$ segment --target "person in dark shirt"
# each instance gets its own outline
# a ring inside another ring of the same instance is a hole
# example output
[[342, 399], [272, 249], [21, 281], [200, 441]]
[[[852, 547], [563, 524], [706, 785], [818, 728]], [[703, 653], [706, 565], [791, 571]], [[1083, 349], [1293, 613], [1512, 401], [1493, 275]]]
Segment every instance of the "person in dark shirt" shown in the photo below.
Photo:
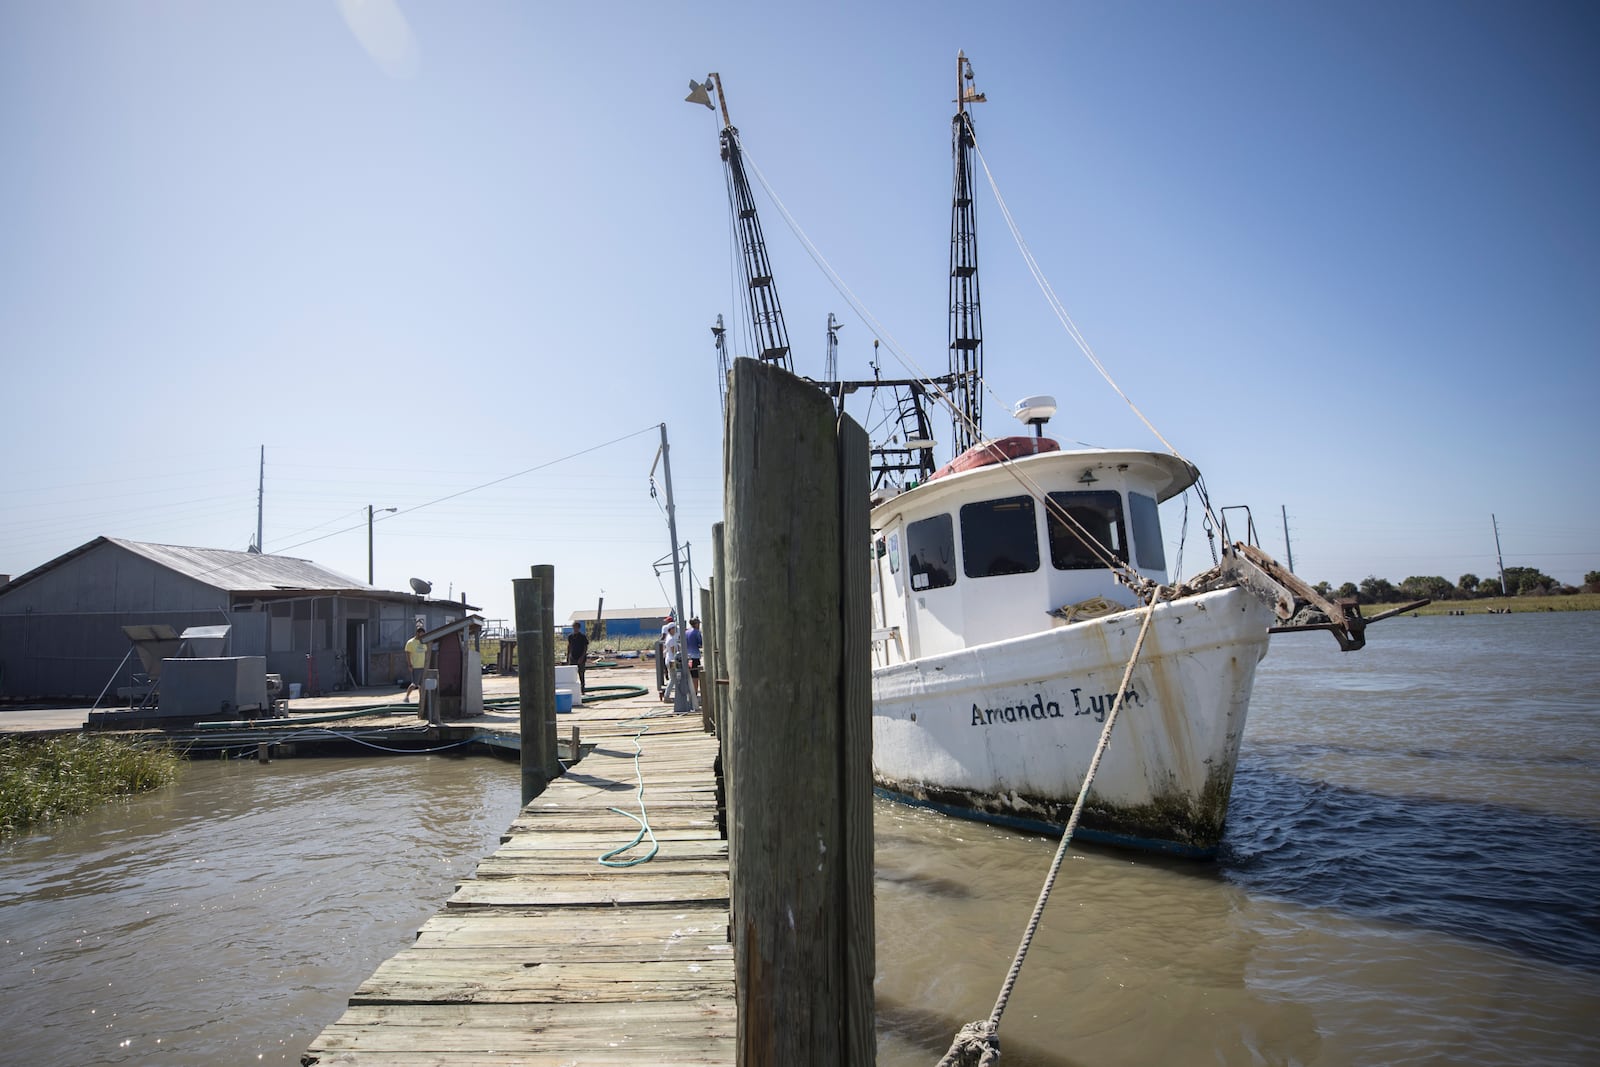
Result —
[[567, 664], [577, 666], [580, 692], [586, 687], [585, 676], [589, 644], [589, 640], [581, 622], [576, 622], [568, 637], [567, 646]]

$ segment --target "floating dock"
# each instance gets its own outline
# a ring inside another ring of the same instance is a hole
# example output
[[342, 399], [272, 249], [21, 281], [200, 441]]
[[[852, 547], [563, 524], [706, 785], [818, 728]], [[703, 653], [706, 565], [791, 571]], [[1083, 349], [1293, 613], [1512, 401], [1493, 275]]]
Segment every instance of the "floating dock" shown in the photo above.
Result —
[[[699, 714], [676, 716], [651, 698], [641, 697], [581, 707], [560, 717], [560, 727], [580, 726], [585, 756], [521, 811], [495, 851], [420, 930], [414, 944], [388, 960], [352, 994], [347, 1011], [311, 1043], [302, 1064], [407, 1067], [424, 1064], [613, 1065], [733, 1065], [737, 1056], [733, 948], [729, 940], [729, 852], [717, 825], [716, 740], [703, 731]], [[638, 846], [612, 855], [608, 867], [599, 858], [640, 837]]]

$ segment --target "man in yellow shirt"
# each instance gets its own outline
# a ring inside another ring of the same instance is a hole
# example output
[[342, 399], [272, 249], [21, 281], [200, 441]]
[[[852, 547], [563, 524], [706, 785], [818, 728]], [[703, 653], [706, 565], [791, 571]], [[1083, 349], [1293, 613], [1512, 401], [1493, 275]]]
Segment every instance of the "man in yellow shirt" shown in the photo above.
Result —
[[424, 626], [418, 623], [413, 637], [404, 646], [411, 670], [411, 680], [407, 687], [404, 702], [409, 703], [412, 690], [420, 691], [428, 656], [428, 645], [423, 642]]

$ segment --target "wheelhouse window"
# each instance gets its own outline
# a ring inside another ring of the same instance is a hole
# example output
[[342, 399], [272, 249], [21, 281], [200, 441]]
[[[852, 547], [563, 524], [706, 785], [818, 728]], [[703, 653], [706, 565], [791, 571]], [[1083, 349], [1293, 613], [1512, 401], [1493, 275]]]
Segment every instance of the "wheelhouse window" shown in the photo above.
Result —
[[942, 514], [907, 524], [906, 543], [909, 559], [910, 585], [917, 592], [954, 585], [956, 579], [953, 523], [950, 514]]
[[[1114, 491], [1082, 491], [1049, 493], [1051, 504], [1047, 514], [1051, 559], [1054, 568], [1066, 570], [1105, 568], [1106, 563], [1100, 556], [1106, 552], [1125, 564], [1128, 560], [1125, 525], [1120, 495]], [[1062, 519], [1057, 509], [1068, 515], [1101, 546], [1098, 551], [1085, 544], [1077, 528]]]
[[1164, 547], [1161, 532], [1157, 501], [1151, 496], [1134, 492], [1129, 492], [1129, 509], [1136, 556], [1139, 567], [1146, 570], [1165, 571]]
[[960, 510], [963, 548], [963, 566], [965, 575], [972, 578], [1032, 572], [1039, 569], [1039, 550], [1034, 502], [1031, 496], [1023, 495], [965, 505]]

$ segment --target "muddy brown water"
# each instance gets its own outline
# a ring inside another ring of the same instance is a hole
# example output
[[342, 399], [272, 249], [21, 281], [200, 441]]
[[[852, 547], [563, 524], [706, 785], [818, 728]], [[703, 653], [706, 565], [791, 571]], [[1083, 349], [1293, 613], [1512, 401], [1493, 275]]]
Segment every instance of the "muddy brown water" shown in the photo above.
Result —
[[[1374, 628], [1368, 650], [1346, 655], [1308, 634], [1276, 638], [1259, 677], [1222, 858], [1201, 865], [1099, 849], [1076, 850], [1065, 866], [1001, 1027], [1004, 1065], [1285, 1064], [1596, 1064], [1600, 1054], [1600, 613], [1397, 619]], [[77, 824], [0, 845], [0, 1003], [6, 1061], [38, 1064], [291, 1064], [379, 962], [404, 946], [508, 825], [519, 799], [517, 766], [491, 758], [439, 756], [193, 763], [179, 786], [107, 809]], [[1051, 858], [1054, 842], [880, 802], [877, 810], [880, 1064], [932, 1065], [962, 1022], [987, 1016]]]

